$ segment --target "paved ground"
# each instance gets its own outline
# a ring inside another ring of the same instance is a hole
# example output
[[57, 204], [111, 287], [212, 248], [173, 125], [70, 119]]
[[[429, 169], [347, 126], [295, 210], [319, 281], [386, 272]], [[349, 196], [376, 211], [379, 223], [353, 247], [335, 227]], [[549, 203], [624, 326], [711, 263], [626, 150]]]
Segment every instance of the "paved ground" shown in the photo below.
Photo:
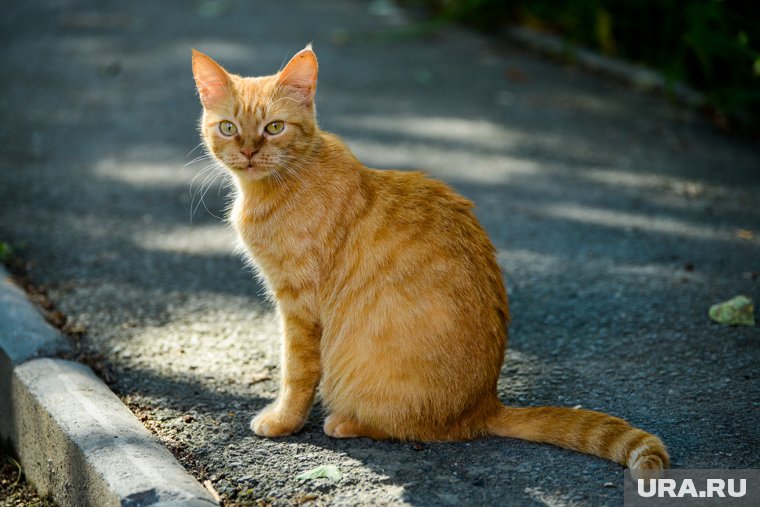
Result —
[[[500, 41], [454, 29], [428, 36], [399, 37], [388, 32], [399, 20], [372, 15], [367, 2], [341, 0], [247, 3], [70, 1], [8, 2], [0, 19], [0, 97], [0, 240], [23, 246], [22, 255], [33, 261], [32, 278], [48, 285], [51, 299], [77, 323], [86, 326], [85, 344], [104, 353], [117, 372], [116, 391], [200, 479], [209, 479], [226, 501], [276, 503], [457, 505], [622, 504], [622, 469], [602, 460], [544, 446], [494, 439], [440, 446], [333, 440], [322, 435], [319, 405], [301, 434], [281, 440], [260, 440], [247, 430], [250, 416], [274, 397], [278, 379], [276, 321], [251, 276], [231, 251], [232, 234], [220, 220], [227, 192], [192, 163], [199, 109], [190, 70], [190, 46], [208, 52], [236, 73], [268, 73], [311, 40], [320, 59], [319, 113], [322, 126], [343, 136], [363, 161], [375, 167], [419, 168], [447, 181], [478, 204], [478, 214], [496, 243], [511, 295], [514, 323], [500, 391], [506, 403], [579, 405], [620, 415], [664, 438], [678, 467], [760, 468], [757, 415], [760, 410], [760, 329], [719, 327], [706, 319], [708, 305], [744, 292], [760, 303], [760, 154], [747, 143], [722, 136], [696, 116], [660, 100], [543, 59]], [[346, 473], [342, 483], [299, 483], [296, 474], [322, 463], [335, 463]], [[200, 188], [208, 188], [203, 206], [197, 207]]]

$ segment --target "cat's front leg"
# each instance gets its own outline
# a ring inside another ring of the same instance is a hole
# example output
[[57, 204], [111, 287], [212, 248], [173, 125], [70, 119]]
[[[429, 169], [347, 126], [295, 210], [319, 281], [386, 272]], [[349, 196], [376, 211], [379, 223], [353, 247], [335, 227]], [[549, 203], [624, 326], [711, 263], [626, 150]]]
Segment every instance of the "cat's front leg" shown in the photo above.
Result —
[[281, 362], [281, 384], [277, 399], [258, 414], [251, 422], [251, 428], [258, 436], [275, 437], [289, 435], [301, 429], [307, 418], [320, 378], [321, 372], [319, 343], [321, 331], [318, 323], [301, 315], [283, 313], [284, 331]]

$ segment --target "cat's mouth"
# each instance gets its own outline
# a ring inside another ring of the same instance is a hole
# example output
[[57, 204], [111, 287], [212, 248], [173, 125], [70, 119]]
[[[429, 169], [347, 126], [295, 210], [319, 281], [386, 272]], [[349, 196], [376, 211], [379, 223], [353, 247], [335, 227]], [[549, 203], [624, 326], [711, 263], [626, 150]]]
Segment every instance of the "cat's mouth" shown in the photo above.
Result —
[[270, 172], [269, 168], [265, 165], [255, 163], [252, 161], [247, 161], [249, 162], [233, 167], [233, 168], [237, 173], [247, 178], [255, 180], [263, 179], [264, 177], [268, 176]]

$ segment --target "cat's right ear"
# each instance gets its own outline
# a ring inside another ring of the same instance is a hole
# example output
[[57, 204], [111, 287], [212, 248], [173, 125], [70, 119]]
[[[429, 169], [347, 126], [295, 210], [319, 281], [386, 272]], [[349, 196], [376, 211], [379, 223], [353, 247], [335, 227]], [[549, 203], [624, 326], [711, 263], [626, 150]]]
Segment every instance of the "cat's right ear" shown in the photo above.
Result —
[[198, 92], [203, 106], [207, 109], [212, 109], [229, 101], [230, 97], [230, 83], [228, 75], [226, 71], [212, 59], [206, 55], [192, 48], [192, 69]]

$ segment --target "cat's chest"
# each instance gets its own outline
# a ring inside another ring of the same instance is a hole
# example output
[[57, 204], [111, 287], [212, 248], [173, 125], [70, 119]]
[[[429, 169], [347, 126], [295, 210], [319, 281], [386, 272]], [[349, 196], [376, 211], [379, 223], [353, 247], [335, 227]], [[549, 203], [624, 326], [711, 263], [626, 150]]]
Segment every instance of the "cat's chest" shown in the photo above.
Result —
[[231, 219], [240, 239], [254, 262], [273, 285], [288, 284], [295, 280], [315, 279], [318, 271], [317, 242], [313, 217], [308, 217], [287, 208], [278, 210], [274, 213], [265, 213], [238, 205], [233, 208]]

